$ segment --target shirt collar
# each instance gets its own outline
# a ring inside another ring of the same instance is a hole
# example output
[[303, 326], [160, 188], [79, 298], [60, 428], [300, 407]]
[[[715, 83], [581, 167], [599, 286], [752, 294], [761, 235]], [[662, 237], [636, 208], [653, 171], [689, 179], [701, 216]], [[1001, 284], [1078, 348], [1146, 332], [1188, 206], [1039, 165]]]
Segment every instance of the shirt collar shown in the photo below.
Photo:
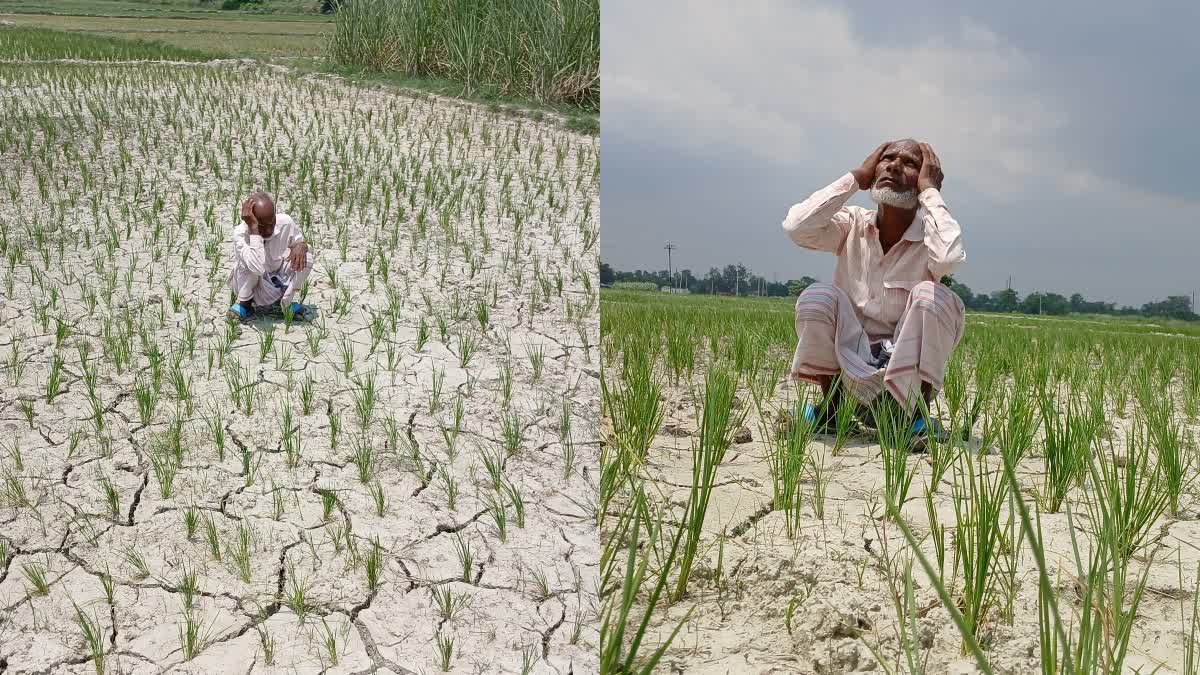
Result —
[[925, 210], [923, 206], [919, 207], [910, 226], [906, 230], [902, 238], [914, 242], [920, 242], [924, 240], [924, 222]]
[[[924, 218], [926, 214], [926, 210], [923, 206], [919, 206], [914, 216], [913, 221], [902, 236], [902, 239], [914, 242], [922, 242], [924, 239]], [[877, 231], [877, 227], [878, 209], [873, 214], [868, 224], [869, 228], [873, 231]]]

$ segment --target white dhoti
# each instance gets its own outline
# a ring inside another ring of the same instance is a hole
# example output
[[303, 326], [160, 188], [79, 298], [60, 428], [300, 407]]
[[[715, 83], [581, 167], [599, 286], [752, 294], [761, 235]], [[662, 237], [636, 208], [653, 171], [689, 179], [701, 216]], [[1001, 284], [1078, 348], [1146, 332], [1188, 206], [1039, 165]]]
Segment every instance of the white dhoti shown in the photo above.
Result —
[[229, 288], [236, 295], [238, 303], [251, 299], [256, 306], [264, 307], [279, 304], [290, 304], [298, 291], [302, 288], [313, 267], [314, 257], [310, 250], [307, 254], [306, 266], [303, 270], [293, 271], [286, 255], [276, 270], [257, 274], [240, 261], [235, 262], [228, 279]]
[[[876, 398], [885, 387], [910, 414], [921, 397], [921, 382], [929, 382], [935, 391], [941, 391], [947, 361], [962, 337], [965, 321], [965, 308], [959, 296], [941, 284], [926, 280], [914, 285], [892, 336], [868, 336], [849, 296], [841, 288], [825, 283], [812, 284], [801, 293], [796, 304], [796, 329], [798, 341], [791, 368], [791, 379], [819, 383], [820, 377], [843, 373], [842, 382], [849, 394], [866, 405]], [[895, 341], [894, 352], [883, 367], [878, 366], [877, 345], [888, 337]]]

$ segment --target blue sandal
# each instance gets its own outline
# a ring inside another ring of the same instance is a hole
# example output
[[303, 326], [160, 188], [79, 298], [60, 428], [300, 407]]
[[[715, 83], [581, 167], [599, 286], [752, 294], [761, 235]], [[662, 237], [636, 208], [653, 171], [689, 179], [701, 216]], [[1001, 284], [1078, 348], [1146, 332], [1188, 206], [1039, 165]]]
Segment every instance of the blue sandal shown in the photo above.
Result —
[[250, 311], [239, 303], [234, 303], [230, 308], [227, 315], [228, 320], [232, 322], [243, 323], [249, 320], [251, 315]]

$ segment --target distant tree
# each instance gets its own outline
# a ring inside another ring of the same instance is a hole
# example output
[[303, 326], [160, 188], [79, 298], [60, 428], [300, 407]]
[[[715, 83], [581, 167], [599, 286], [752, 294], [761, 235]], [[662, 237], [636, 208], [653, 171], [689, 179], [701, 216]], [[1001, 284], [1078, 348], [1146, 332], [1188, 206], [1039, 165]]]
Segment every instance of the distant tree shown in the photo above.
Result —
[[599, 270], [600, 284], [612, 284], [615, 280], [615, 275], [611, 266], [606, 263], [601, 262]]
[[1193, 319], [1197, 317], [1193, 312], [1189, 296], [1169, 296], [1164, 300], [1144, 304], [1141, 313], [1147, 316], [1159, 316], [1180, 319]]
[[1020, 305], [1020, 299], [1017, 293], [1014, 289], [1010, 288], [998, 291], [993, 291], [992, 296], [993, 306], [996, 311], [1007, 312], [1016, 312]]
[[809, 276], [804, 276], [797, 280], [789, 280], [786, 285], [787, 291], [787, 295], [792, 296], [798, 296], [805, 289], [812, 284], [817, 282], [817, 280]]

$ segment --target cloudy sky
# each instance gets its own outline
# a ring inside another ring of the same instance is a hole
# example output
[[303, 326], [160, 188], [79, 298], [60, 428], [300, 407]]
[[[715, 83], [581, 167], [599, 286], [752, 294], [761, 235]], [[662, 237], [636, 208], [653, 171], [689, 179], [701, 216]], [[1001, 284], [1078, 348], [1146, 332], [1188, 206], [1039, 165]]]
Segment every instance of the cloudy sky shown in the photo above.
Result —
[[[856, 166], [884, 139], [911, 136], [932, 143], [946, 171], [942, 194], [963, 230], [968, 262], [956, 276], [976, 291], [1003, 288], [1009, 275], [1018, 291], [1046, 290], [1132, 304], [1200, 289], [1196, 261], [1200, 240], [1200, 37], [1200, 3], [991, 2], [821, 3], [780, 0], [709, 2], [604, 0], [602, 19], [602, 260], [621, 270], [666, 269], [665, 241], [676, 242], [675, 265], [702, 275], [711, 267], [739, 261], [768, 278], [832, 277], [833, 257], [796, 248], [779, 227], [789, 207]], [[851, 203], [871, 205], [861, 193]]]

